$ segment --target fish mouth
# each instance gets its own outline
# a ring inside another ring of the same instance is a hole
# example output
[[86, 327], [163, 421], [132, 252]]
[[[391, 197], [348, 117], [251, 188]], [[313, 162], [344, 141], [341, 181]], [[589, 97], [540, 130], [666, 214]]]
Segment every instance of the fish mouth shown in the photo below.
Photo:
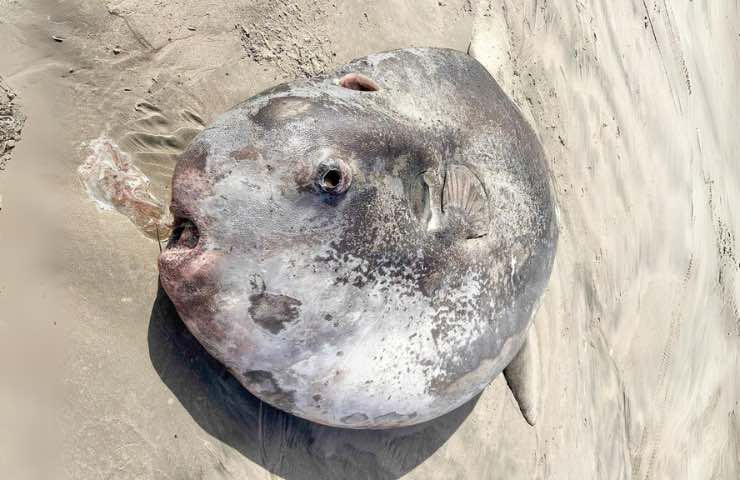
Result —
[[220, 268], [221, 252], [208, 249], [202, 230], [190, 216], [175, 215], [172, 231], [167, 247], [161, 252], [158, 259], [159, 279], [162, 286], [181, 316], [196, 318], [208, 318], [211, 301], [217, 293], [217, 273]]
[[158, 262], [160, 277], [164, 285], [170, 283], [175, 284], [177, 280], [183, 277], [192, 267], [194, 262], [201, 256], [203, 243], [200, 229], [190, 217], [176, 214], [172, 225], [170, 238], [165, 249], [160, 252]]
[[180, 216], [175, 218], [172, 228], [172, 232], [166, 248], [169, 250], [178, 249], [192, 250], [196, 248], [200, 241], [200, 231], [197, 225], [189, 218]]

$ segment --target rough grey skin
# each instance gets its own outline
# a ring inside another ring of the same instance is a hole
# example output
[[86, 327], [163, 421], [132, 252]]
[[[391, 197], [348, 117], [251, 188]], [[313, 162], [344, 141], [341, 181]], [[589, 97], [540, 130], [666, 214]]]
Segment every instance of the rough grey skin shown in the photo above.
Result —
[[508, 365], [521, 346], [551, 270], [557, 237], [553, 202], [541, 145], [514, 105], [480, 64], [464, 53], [442, 49], [405, 49], [359, 58], [334, 73], [277, 86], [231, 109], [195, 138], [178, 163], [173, 180], [172, 210], [176, 219], [172, 240], [159, 259], [162, 284], [190, 331], [253, 394], [282, 410], [322, 424], [354, 428], [385, 428], [415, 424], [440, 416], [474, 397]]

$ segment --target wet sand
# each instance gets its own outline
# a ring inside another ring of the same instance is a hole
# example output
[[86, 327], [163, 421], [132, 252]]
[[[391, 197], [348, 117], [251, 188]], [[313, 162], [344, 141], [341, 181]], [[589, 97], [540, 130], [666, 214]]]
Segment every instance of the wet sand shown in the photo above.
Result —
[[[181, 2], [156, 5], [134, 0], [94, 2], [90, 0], [13, 2], [0, 0], [0, 76], [19, 96], [14, 100], [28, 119], [0, 178], [0, 465], [8, 478], [651, 478], [738, 478], [740, 474], [740, 426], [736, 414], [740, 397], [740, 257], [737, 244], [740, 192], [740, 137], [735, 133], [740, 117], [740, 14], [736, 3], [628, 1], [620, 4], [568, 2], [390, 2]], [[474, 401], [438, 421], [393, 432], [353, 432], [322, 427], [282, 414], [250, 396], [190, 337], [157, 287], [157, 233], [122, 208], [101, 208], [77, 170], [94, 154], [95, 139], [109, 138], [148, 182], [152, 203], [167, 205], [174, 157], [217, 113], [271, 85], [326, 70], [369, 52], [412, 46], [437, 46], [471, 50], [513, 98], [541, 138], [550, 164], [559, 207], [561, 239], [551, 282], [535, 322], [542, 350], [542, 405], [535, 428], [525, 423], [502, 376]]]

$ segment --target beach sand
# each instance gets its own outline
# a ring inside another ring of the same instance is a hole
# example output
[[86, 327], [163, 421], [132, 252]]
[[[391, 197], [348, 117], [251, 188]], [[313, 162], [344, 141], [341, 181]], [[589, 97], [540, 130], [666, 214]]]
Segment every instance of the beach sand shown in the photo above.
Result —
[[[420, 1], [334, 2], [324, 1], [194, 2], [0, 0], [0, 77], [16, 94], [14, 105], [27, 119], [0, 175], [0, 465], [4, 478], [145, 479], [285, 478], [289, 479], [708, 478], [740, 478], [740, 254], [737, 237], [740, 224], [740, 134], [740, 8], [736, 2], [582, 1]], [[371, 52], [413, 46], [438, 46], [467, 51], [481, 61], [520, 108], [541, 139], [549, 163], [558, 204], [560, 241], [552, 277], [535, 322], [541, 350], [541, 405], [536, 426], [526, 424], [502, 376], [477, 398], [443, 418], [408, 429], [381, 432], [341, 430], [318, 426], [272, 409], [243, 390], [188, 334], [157, 287], [158, 236], [165, 239], [170, 179], [176, 154], [217, 114], [271, 85], [325, 71]], [[84, 172], [110, 177], [111, 165], [125, 169], [136, 188], [113, 199], [90, 187]]]

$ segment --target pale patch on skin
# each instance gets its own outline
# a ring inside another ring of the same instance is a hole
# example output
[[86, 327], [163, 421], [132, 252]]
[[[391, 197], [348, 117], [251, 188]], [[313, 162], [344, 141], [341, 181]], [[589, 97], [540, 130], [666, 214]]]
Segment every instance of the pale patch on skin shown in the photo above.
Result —
[[275, 88], [234, 108], [201, 133], [185, 153], [173, 180], [173, 201], [180, 230], [160, 259], [164, 286], [187, 325], [209, 352], [225, 364], [242, 384], [262, 399], [286, 411], [320, 423], [348, 428], [388, 428], [427, 421], [452, 410], [479, 393], [515, 356], [550, 272], [556, 239], [552, 205], [542, 153], [531, 130], [485, 70], [468, 56], [448, 50], [412, 49], [369, 56], [328, 75]]

